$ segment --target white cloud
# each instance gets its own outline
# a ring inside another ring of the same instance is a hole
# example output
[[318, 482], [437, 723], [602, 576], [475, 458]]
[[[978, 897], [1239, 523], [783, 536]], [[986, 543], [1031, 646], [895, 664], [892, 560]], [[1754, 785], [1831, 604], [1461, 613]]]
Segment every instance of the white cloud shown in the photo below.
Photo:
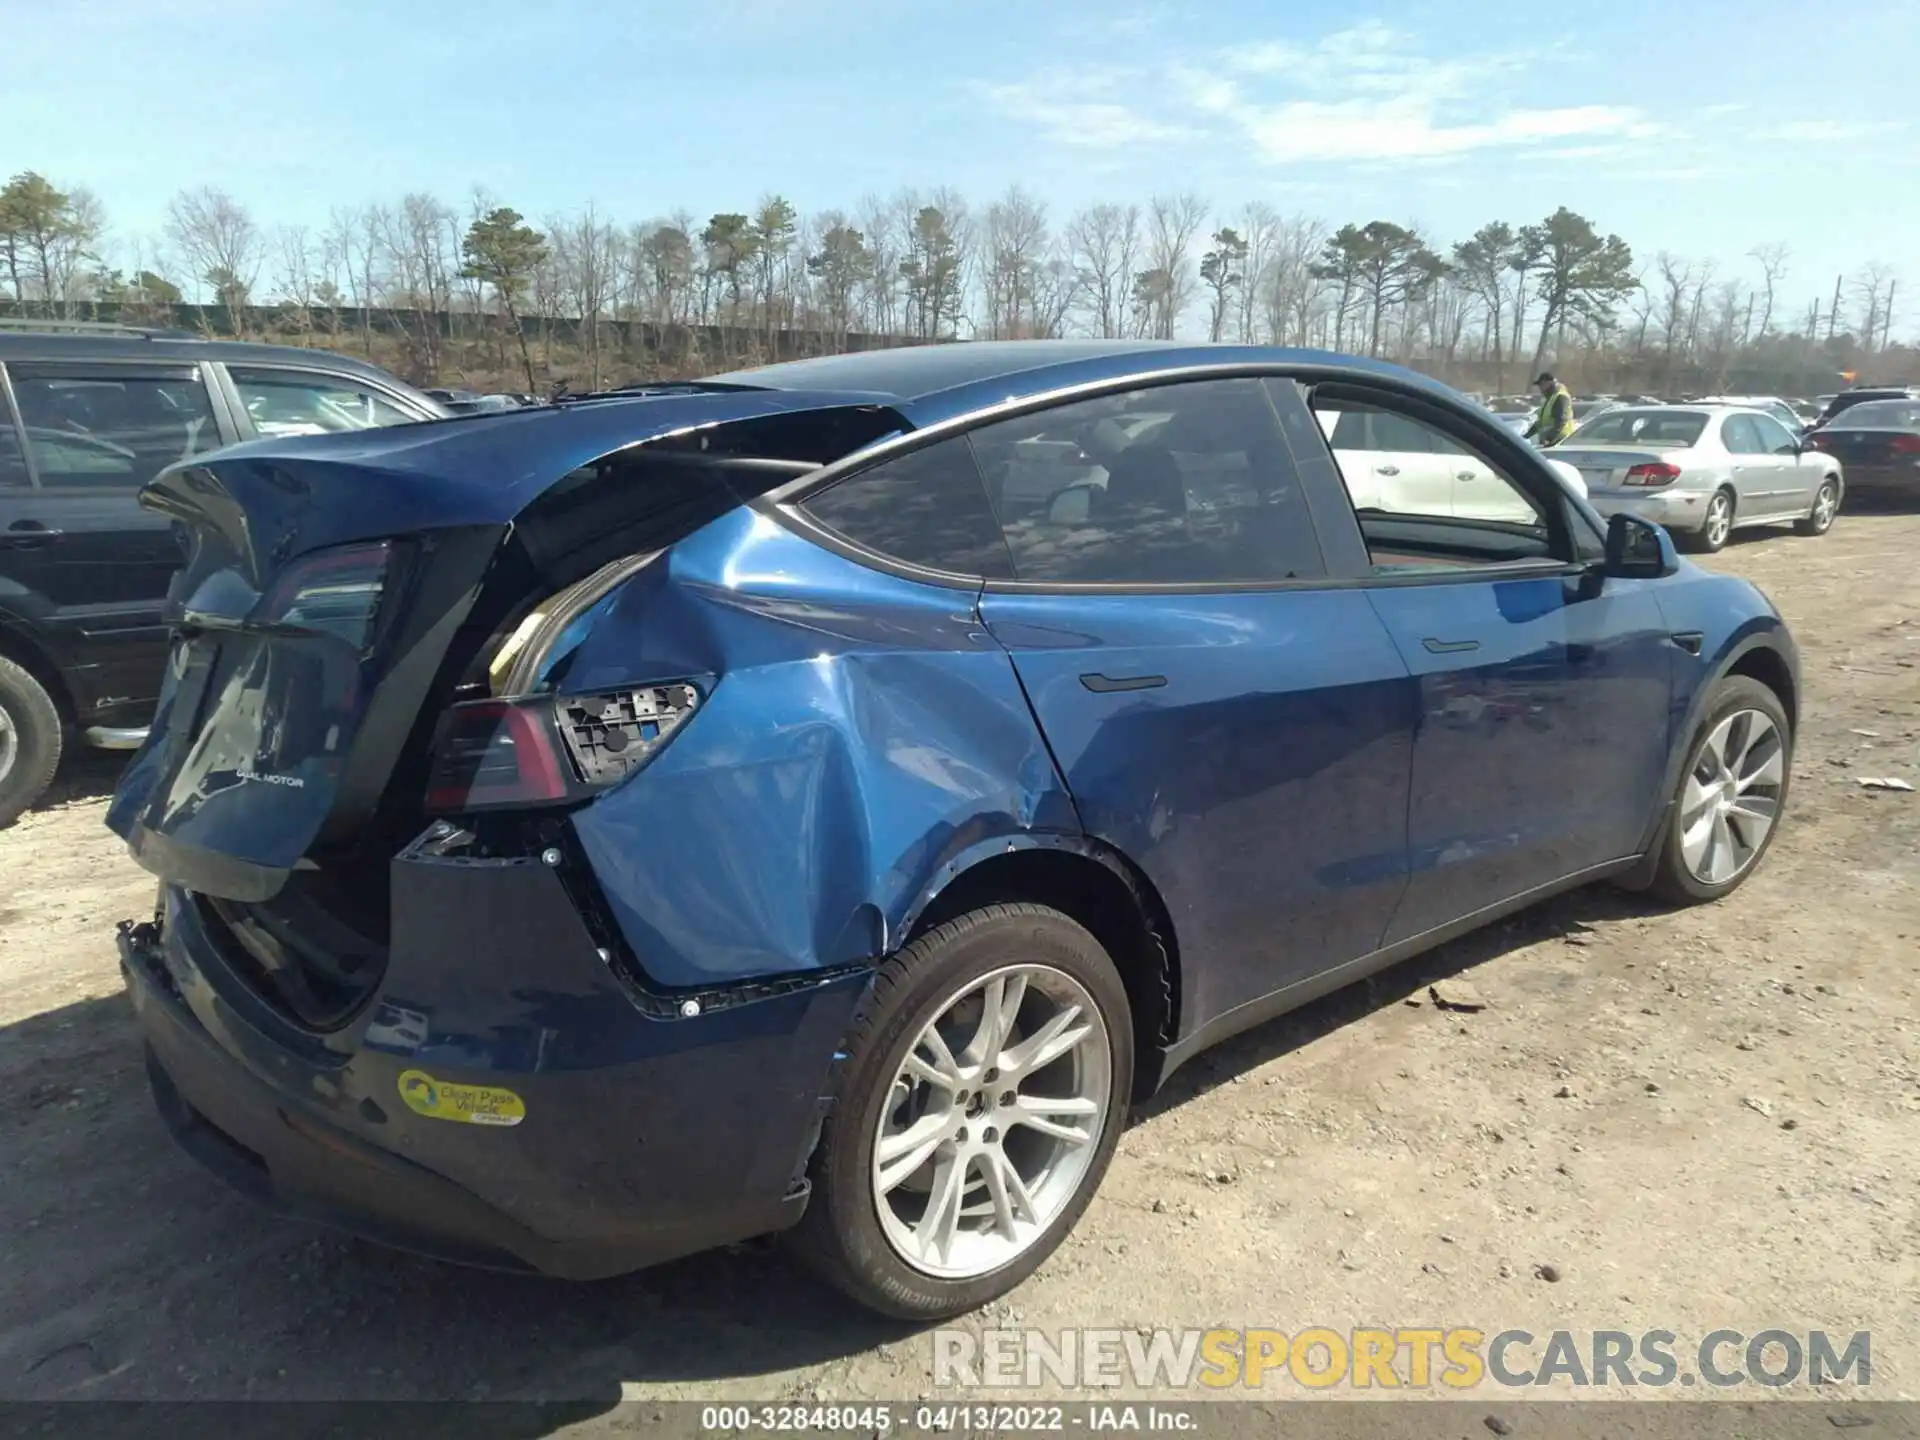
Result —
[[1022, 83], [986, 87], [987, 98], [1002, 114], [1040, 124], [1054, 142], [1084, 147], [1111, 147], [1194, 138], [1238, 139], [1267, 163], [1431, 164], [1490, 149], [1522, 150], [1580, 139], [1618, 143], [1651, 138], [1661, 130], [1634, 107], [1594, 103], [1530, 108], [1501, 101], [1517, 73], [1539, 63], [1536, 53], [1480, 54], [1468, 59], [1441, 59], [1423, 52], [1409, 35], [1379, 22], [1365, 22], [1306, 45], [1277, 41], [1244, 44], [1202, 57], [1173, 57], [1154, 67], [1095, 75], [1038, 76]]
[[1855, 139], [1898, 132], [1908, 128], [1905, 122], [1857, 122], [1820, 119], [1789, 122], [1755, 132], [1751, 138], [1764, 141], [1795, 142], [1822, 142]]
[[1053, 143], [1082, 148], [1102, 149], [1196, 138], [1198, 132], [1188, 125], [1149, 117], [1116, 94], [1132, 72], [1109, 71], [1096, 73], [1046, 73], [1022, 82], [987, 85], [979, 88], [987, 102], [1007, 117], [1036, 124]]

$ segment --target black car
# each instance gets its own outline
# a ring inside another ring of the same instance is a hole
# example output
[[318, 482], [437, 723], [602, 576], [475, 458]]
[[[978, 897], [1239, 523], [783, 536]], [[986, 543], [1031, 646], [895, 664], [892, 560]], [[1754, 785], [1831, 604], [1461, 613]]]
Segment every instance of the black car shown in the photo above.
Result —
[[1809, 446], [1840, 460], [1849, 492], [1912, 501], [1920, 498], [1920, 395], [1913, 398], [1872, 400], [1848, 407], [1838, 418], [1830, 421], [1807, 437]]
[[1920, 387], [1900, 385], [1889, 386], [1857, 387], [1830, 397], [1813, 427], [1817, 429], [1833, 424], [1838, 417], [1854, 406], [1873, 401], [1888, 400], [1920, 400]]
[[184, 554], [172, 522], [136, 503], [139, 488], [173, 462], [241, 440], [376, 427], [445, 417], [445, 408], [372, 365], [314, 350], [204, 340], [187, 333], [121, 327], [0, 322], [0, 826], [12, 822], [50, 783], [69, 730], [100, 749], [132, 749], [141, 742], [159, 690], [169, 642], [162, 616], [168, 585]]

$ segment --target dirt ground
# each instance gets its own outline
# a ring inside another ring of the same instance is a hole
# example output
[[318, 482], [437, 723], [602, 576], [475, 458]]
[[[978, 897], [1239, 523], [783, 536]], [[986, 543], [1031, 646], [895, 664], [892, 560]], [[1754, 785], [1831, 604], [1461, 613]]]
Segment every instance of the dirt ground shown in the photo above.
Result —
[[[1826, 539], [1744, 538], [1711, 563], [1761, 583], [1792, 622], [1804, 651], [1807, 690], [1788, 820], [1761, 874], [1724, 905], [1668, 914], [1606, 889], [1578, 893], [1318, 1003], [1195, 1062], [1137, 1119], [1081, 1228], [1031, 1283], [967, 1327], [1472, 1325], [1484, 1329], [1667, 1329], [1694, 1340], [1714, 1328], [1872, 1331], [1873, 1399], [1920, 1398], [1920, 863], [1920, 795], [1862, 789], [1859, 776], [1920, 776], [1920, 516], [1846, 516]], [[111, 766], [74, 765], [56, 798], [0, 836], [0, 1236], [0, 1398], [523, 1398], [571, 1402], [587, 1430], [620, 1398], [914, 1398], [931, 1388], [931, 1339], [856, 1312], [760, 1245], [705, 1256], [618, 1281], [579, 1286], [460, 1270], [391, 1253], [259, 1212], [177, 1153], [152, 1111], [114, 957], [113, 922], [148, 909], [153, 887], [102, 826]], [[1428, 982], [1465, 972], [1488, 1007], [1475, 1014], [1437, 1010]]]

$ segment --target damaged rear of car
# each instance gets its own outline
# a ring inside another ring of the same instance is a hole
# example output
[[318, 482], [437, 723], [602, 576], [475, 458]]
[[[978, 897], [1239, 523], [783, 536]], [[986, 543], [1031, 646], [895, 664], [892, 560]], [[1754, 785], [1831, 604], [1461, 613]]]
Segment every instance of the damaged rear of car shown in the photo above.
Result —
[[193, 553], [171, 596], [176, 643], [156, 724], [117, 791], [108, 822], [162, 885], [154, 919], [122, 926], [121, 949], [160, 1107], [180, 1142], [238, 1187], [279, 1208], [444, 1258], [579, 1277], [607, 1275], [792, 1225], [808, 1204], [807, 1171], [853, 1012], [908, 915], [965, 854], [1076, 827], [1005, 653], [979, 630], [966, 596], [883, 575], [799, 537], [751, 505], [769, 489], [911, 427], [871, 397], [705, 385], [370, 434], [241, 446], [161, 475], [144, 497], [190, 533]]

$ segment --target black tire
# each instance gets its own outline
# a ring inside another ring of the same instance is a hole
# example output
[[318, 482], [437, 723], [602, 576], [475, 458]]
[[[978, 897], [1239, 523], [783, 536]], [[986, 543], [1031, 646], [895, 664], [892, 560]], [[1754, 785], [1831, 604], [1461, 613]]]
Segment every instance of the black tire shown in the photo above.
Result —
[[[1087, 930], [1062, 913], [1039, 904], [997, 904], [964, 914], [922, 936], [883, 964], [846, 1040], [843, 1079], [811, 1162], [812, 1195], [807, 1212], [788, 1238], [802, 1261], [859, 1303], [890, 1317], [921, 1322], [949, 1318], [975, 1309], [1013, 1290], [1043, 1263], [1078, 1221], [1108, 1168], [1125, 1124], [1134, 1071], [1131, 1019], [1125, 988], [1111, 959]], [[886, 1239], [869, 1180], [877, 1130], [901, 1063], [925, 1026], [975, 981], [1014, 961], [1046, 965], [1065, 973], [1091, 995], [1109, 1034], [1110, 1096], [1093, 1154], [1075, 1192], [1038, 1237], [1006, 1264], [971, 1279], [943, 1279], [909, 1265]]]
[[[1685, 763], [1677, 782], [1672, 809], [1658, 843], [1659, 849], [1648, 889], [1659, 898], [1679, 906], [1716, 901], [1742, 885], [1759, 867], [1781, 826], [1791, 783], [1794, 735], [1783, 705], [1773, 690], [1746, 676], [1729, 676], [1715, 684], [1701, 721], [1690, 739]], [[1683, 804], [1688, 780], [1699, 763], [1708, 738], [1722, 721], [1742, 710], [1758, 711], [1771, 720], [1781, 736], [1783, 772], [1776, 799], [1776, 818], [1751, 858], [1730, 880], [1716, 884], [1701, 880], [1690, 871], [1682, 856]]]
[[[1698, 530], [1685, 535], [1685, 548], [1696, 553], [1715, 553], [1723, 549], [1732, 533], [1732, 528], [1737, 519], [1737, 502], [1732, 490], [1723, 488], [1715, 492], [1709, 503], [1709, 511]], [[1727, 525], [1725, 530], [1716, 537], [1714, 531], [1713, 510], [1724, 503], [1727, 513]]]
[[[1817, 537], [1828, 533], [1837, 517], [1840, 500], [1840, 484], [1838, 476], [1825, 476], [1817, 490], [1809, 515], [1795, 522], [1794, 527], [1796, 534], [1807, 537]], [[1830, 496], [1833, 503], [1822, 522], [1823, 504]]]
[[0, 656], [0, 713], [0, 775], [0, 828], [8, 825], [44, 794], [56, 772], [62, 752], [63, 732], [60, 714], [52, 698], [32, 674], [10, 659]]

